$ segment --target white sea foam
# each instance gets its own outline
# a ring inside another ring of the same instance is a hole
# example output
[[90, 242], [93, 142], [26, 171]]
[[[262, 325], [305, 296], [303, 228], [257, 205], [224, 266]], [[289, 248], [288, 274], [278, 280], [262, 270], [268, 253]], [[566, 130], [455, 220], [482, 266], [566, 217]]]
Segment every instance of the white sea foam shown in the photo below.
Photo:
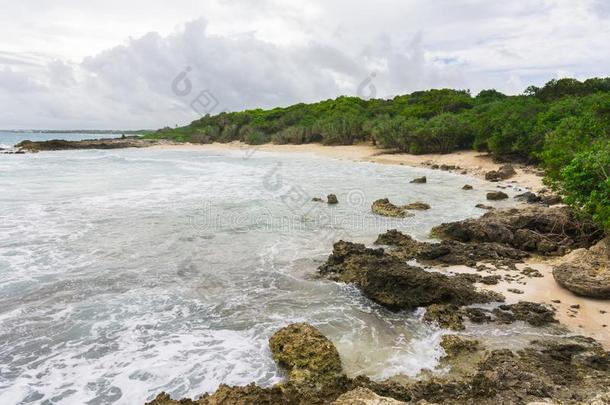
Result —
[[[389, 224], [424, 239], [434, 223], [468, 217], [485, 191], [457, 193], [455, 177], [444, 172], [345, 162], [302, 155], [285, 156], [258, 152], [246, 160], [242, 151], [207, 154], [149, 150], [69, 151], [29, 155], [21, 159], [2, 160], [0, 215], [0, 404], [31, 403], [142, 403], [164, 389], [176, 396], [194, 396], [214, 390], [220, 383], [245, 384], [254, 381], [267, 387], [281, 379], [266, 345], [270, 334], [290, 322], [311, 322], [336, 343], [349, 375], [365, 374], [378, 379], [397, 373], [414, 375], [423, 368], [432, 368], [438, 363], [440, 331], [423, 325], [416, 314], [391, 312], [369, 301], [354, 287], [311, 278], [338, 237], [370, 243], [383, 229], [369, 224], [354, 226], [345, 218], [363, 218], [370, 214], [370, 202], [385, 197], [402, 203], [423, 199], [433, 207], [407, 223], [393, 222]], [[292, 207], [286, 193], [299, 188], [308, 197], [337, 193], [340, 203], [336, 208], [304, 201], [304, 206]], [[281, 162], [281, 189], [271, 190], [265, 176]], [[409, 178], [425, 173], [430, 181], [424, 190], [406, 187]], [[258, 221], [262, 213], [293, 222], [275, 224], [271, 229]], [[332, 226], [316, 219], [318, 214], [334, 215], [340, 225]], [[352, 205], [347, 196], [354, 190], [361, 190], [362, 203]], [[205, 216], [206, 203], [210, 206], [218, 223]]]

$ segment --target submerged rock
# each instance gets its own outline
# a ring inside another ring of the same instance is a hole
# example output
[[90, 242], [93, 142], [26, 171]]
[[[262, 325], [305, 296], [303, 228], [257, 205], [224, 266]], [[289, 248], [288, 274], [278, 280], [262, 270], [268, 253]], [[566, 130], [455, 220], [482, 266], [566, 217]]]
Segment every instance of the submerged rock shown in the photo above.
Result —
[[588, 249], [578, 249], [563, 258], [563, 263], [557, 266], [553, 270], [553, 275], [558, 284], [570, 291], [578, 295], [594, 298], [603, 299], [610, 299], [610, 236]]
[[371, 208], [373, 213], [384, 216], [391, 217], [402, 218], [412, 216], [412, 214], [408, 213], [406, 206], [397, 206], [393, 204], [387, 199], [383, 199], [377, 200], [372, 204]]
[[426, 271], [418, 267], [408, 265], [398, 257], [384, 253], [384, 249], [370, 249], [361, 244], [340, 241], [335, 243], [333, 252], [329, 257], [326, 263], [320, 267], [320, 273], [332, 280], [355, 284], [368, 298], [393, 309], [405, 309], [436, 304], [444, 304], [467, 305], [474, 303], [483, 303], [502, 300], [502, 296], [496, 293], [477, 291], [473, 284], [461, 277], [451, 277], [440, 273]]
[[428, 210], [432, 207], [429, 204], [421, 202], [413, 202], [415, 203], [411, 203], [404, 206], [405, 209], [410, 210]]
[[423, 177], [416, 178], [410, 181], [410, 183], [417, 184], [423, 184], [427, 183], [427, 179], [426, 176], [421, 176]]

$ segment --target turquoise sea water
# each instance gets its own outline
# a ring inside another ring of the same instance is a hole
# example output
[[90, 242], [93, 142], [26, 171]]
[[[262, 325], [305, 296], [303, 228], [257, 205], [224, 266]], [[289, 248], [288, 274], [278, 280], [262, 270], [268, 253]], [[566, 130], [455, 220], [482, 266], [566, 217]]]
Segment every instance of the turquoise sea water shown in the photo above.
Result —
[[[266, 344], [273, 332], [291, 322], [302, 321], [314, 324], [336, 344], [348, 373], [383, 378], [396, 374], [414, 375], [423, 368], [434, 368], [440, 355], [440, 330], [422, 323], [417, 312], [392, 313], [368, 301], [355, 288], [315, 278], [316, 270], [332, 249], [332, 242], [343, 239], [371, 244], [378, 234], [394, 227], [424, 240], [433, 224], [480, 215], [484, 212], [474, 207], [491, 187], [475, 179], [427, 169], [349, 162], [298, 154], [283, 155], [255, 151], [208, 152], [132, 149], [128, 150], [47, 152], [22, 155], [0, 155], [0, 392], [0, 404], [139, 404], [165, 390], [176, 397], [193, 396], [216, 389], [219, 383], [272, 385], [281, 379]], [[386, 197], [398, 203], [425, 201], [433, 208], [405, 220], [379, 218], [369, 213], [372, 201]], [[311, 202], [313, 196], [323, 197], [335, 192], [340, 202], [335, 206]], [[409, 184], [409, 179], [423, 175], [429, 176], [427, 185]], [[476, 187], [474, 191], [460, 190], [466, 181]]]

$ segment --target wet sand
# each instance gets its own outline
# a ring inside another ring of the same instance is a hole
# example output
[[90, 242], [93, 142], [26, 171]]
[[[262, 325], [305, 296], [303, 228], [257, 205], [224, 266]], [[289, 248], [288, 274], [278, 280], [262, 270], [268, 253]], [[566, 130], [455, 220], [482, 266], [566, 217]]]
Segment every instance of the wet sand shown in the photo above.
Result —
[[[552, 274], [553, 266], [561, 261], [561, 257], [549, 259], [543, 258], [529, 258], [525, 263], [516, 265], [519, 271], [495, 269], [479, 273], [474, 269], [463, 266], [453, 266], [445, 269], [444, 272], [457, 273], [469, 273], [485, 275], [499, 275], [503, 277], [497, 285], [488, 285], [478, 284], [480, 288], [496, 291], [504, 295], [508, 304], [524, 301], [528, 301], [546, 304], [556, 309], [556, 317], [560, 323], [574, 333], [594, 338], [603, 344], [605, 348], [610, 350], [610, 300], [599, 300], [578, 296], [559, 286], [555, 281]], [[527, 267], [538, 270], [542, 277], [531, 277], [521, 274], [522, 270]], [[508, 290], [518, 290], [522, 293], [513, 292]], [[508, 276], [511, 280], [506, 280], [504, 276]]]

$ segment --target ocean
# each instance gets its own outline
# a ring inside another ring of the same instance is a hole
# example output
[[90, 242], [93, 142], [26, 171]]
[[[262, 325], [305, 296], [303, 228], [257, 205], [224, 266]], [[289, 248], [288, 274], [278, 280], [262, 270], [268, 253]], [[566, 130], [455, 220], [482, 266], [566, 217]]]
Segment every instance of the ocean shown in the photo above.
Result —
[[[336, 160], [307, 154], [277, 154], [253, 150], [213, 152], [142, 149], [48, 152], [20, 155], [0, 155], [0, 404], [135, 404], [151, 399], [163, 390], [175, 397], [194, 396], [215, 390], [220, 383], [273, 385], [282, 379], [268, 349], [268, 337], [290, 322], [309, 322], [317, 327], [336, 344], [348, 375], [364, 374], [379, 380], [396, 374], [415, 375], [422, 369], [435, 367], [442, 352], [439, 346], [441, 330], [420, 321], [421, 312], [391, 312], [367, 300], [356, 288], [316, 277], [317, 269], [326, 259], [334, 242], [342, 239], [370, 244], [386, 229], [398, 229], [424, 241], [433, 225], [483, 214], [474, 205], [483, 201], [491, 186], [474, 178], [429, 169]], [[406, 219], [381, 218], [369, 213], [372, 201], [386, 197], [395, 203], [426, 202], [433, 208]], [[310, 199], [336, 193], [340, 204], [330, 206]], [[427, 185], [408, 184], [412, 178], [427, 175]], [[473, 192], [460, 190], [466, 181], [474, 186]], [[497, 206], [511, 205], [511, 201], [493, 203]]]

